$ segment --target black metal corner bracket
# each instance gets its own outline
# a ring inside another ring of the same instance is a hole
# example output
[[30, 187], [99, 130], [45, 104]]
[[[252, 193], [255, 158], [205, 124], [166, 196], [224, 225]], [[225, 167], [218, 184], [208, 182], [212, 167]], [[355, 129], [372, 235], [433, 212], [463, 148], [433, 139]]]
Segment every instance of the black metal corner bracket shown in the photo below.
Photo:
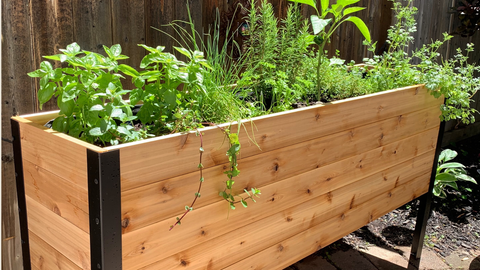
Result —
[[24, 177], [23, 170], [23, 163], [21, 147], [20, 127], [18, 122], [12, 119], [11, 120], [11, 126], [13, 141], [15, 176], [19, 213], [21, 245], [22, 250], [23, 266], [24, 270], [31, 270], [31, 265], [28, 230], [27, 213], [25, 191]]
[[87, 149], [88, 185], [89, 214], [90, 230], [90, 243], [91, 265], [91, 270], [100, 269], [111, 270], [122, 269], [122, 249], [121, 206], [120, 167], [119, 150], [100, 153]]
[[420, 197], [420, 204], [412, 243], [412, 247], [409, 262], [410, 262], [409, 267], [417, 267], [415, 269], [419, 269], [420, 260], [423, 248], [424, 240], [427, 224], [428, 218], [430, 217], [433, 192], [434, 185], [436, 174], [436, 170], [441, 149], [442, 142], [445, 129], [445, 120], [440, 123], [439, 131], [435, 153], [435, 157], [433, 163], [428, 192]]

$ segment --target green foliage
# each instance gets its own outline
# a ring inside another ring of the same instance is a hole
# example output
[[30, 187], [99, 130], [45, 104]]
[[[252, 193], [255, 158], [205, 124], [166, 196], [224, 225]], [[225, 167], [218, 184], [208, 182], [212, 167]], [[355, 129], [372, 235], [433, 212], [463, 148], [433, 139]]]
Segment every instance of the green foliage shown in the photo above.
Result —
[[[442, 96], [446, 98], [445, 103], [441, 108], [442, 113], [441, 120], [457, 119], [467, 124], [473, 122], [476, 110], [470, 107], [471, 98], [480, 88], [479, 79], [473, 75], [480, 70], [480, 67], [468, 63], [468, 54], [473, 51], [473, 45], [468, 43], [465, 55], [460, 48], [454, 57], [444, 61], [438, 52], [439, 48], [453, 37], [445, 33], [442, 41], [438, 40], [426, 45], [409, 55], [407, 51], [414, 39], [412, 35], [416, 30], [416, 23], [414, 16], [417, 12], [416, 8], [412, 6], [412, 1], [408, 0], [406, 6], [399, 2], [394, 3], [394, 8], [397, 23], [388, 30], [388, 36], [389, 50], [382, 55], [376, 56], [372, 59], [366, 59], [366, 63], [370, 66], [367, 77], [374, 92], [382, 91], [417, 84], [425, 84], [427, 88], [431, 90], [431, 94], [438, 98]], [[375, 52], [374, 43], [369, 50]]]
[[259, 8], [255, 8], [255, 4], [252, 0], [252, 6], [248, 18], [251, 33], [246, 42], [248, 49], [245, 55], [246, 67], [238, 84], [239, 95], [250, 104], [251, 116], [261, 115], [267, 112], [276, 112], [290, 109], [292, 104], [301, 99], [305, 94], [308, 87], [303, 77], [303, 61], [307, 60], [308, 47], [312, 42], [308, 30], [308, 22], [302, 17], [298, 5], [289, 5], [286, 18], [279, 23], [275, 17], [272, 5], [265, 0], [263, 0]]
[[230, 129], [225, 129], [223, 130], [228, 139], [229, 145], [229, 150], [227, 151], [227, 155], [229, 162], [229, 169], [223, 173], [226, 174], [228, 179], [225, 183], [226, 188], [223, 191], [219, 192], [219, 197], [220, 196], [229, 203], [230, 209], [235, 210], [235, 204], [240, 203], [245, 207], [249, 206], [246, 201], [250, 198], [254, 203], [255, 201], [254, 197], [258, 197], [261, 193], [259, 189], [253, 188], [252, 187], [251, 192], [244, 190], [246, 197], [239, 195], [234, 195], [233, 186], [235, 182], [233, 178], [238, 176], [240, 172], [237, 161], [241, 146], [239, 140], [240, 124], [239, 124], [237, 133], [230, 133]]
[[476, 180], [472, 177], [467, 175], [467, 173], [463, 164], [456, 162], [447, 162], [453, 159], [457, 156], [457, 152], [449, 149], [447, 149], [442, 151], [439, 157], [435, 180], [434, 185], [433, 194], [441, 198], [446, 198], [447, 194], [446, 195], [445, 189], [447, 186], [459, 191], [459, 189], [457, 181], [466, 181], [471, 182], [477, 184]]
[[120, 45], [114, 45], [110, 48], [103, 46], [108, 58], [96, 53], [81, 50], [79, 44], [73, 43], [60, 50], [63, 54], [44, 57], [48, 59], [68, 63], [67, 67], [54, 69], [49, 61], [43, 61], [38, 70], [28, 73], [29, 77], [40, 77], [40, 88], [38, 92], [38, 99], [40, 103], [40, 108], [53, 97], [57, 97], [57, 104], [60, 109], [59, 116], [53, 121], [53, 128], [58, 131], [63, 132], [91, 143], [104, 144], [108, 143], [113, 145], [123, 142], [134, 141], [148, 137], [147, 130], [134, 128], [130, 123], [138, 118], [132, 114], [131, 105], [124, 101], [123, 97], [132, 91], [123, 89], [120, 79], [124, 77], [117, 72], [123, 68], [131, 71], [131, 67], [124, 65], [118, 65], [117, 60], [128, 59], [122, 54]]
[[[346, 7], [361, 1], [359, 0], [337, 0], [337, 4], [332, 4], [329, 8], [329, 0], [321, 0], [321, 12], [318, 10], [314, 1], [310, 1], [288, 0], [292, 2], [307, 4], [312, 7], [317, 11], [317, 15], [311, 15], [311, 22], [315, 37], [313, 39], [318, 46], [317, 79], [318, 99], [320, 100], [322, 93], [320, 84], [321, 82], [321, 67], [325, 59], [324, 50], [325, 45], [329, 42], [331, 36], [340, 25], [345, 22], [353, 22], [365, 38], [366, 42], [371, 42], [371, 37], [368, 28], [364, 22], [358, 17], [349, 15], [365, 9], [361, 7]], [[328, 15], [331, 18], [327, 18]]]

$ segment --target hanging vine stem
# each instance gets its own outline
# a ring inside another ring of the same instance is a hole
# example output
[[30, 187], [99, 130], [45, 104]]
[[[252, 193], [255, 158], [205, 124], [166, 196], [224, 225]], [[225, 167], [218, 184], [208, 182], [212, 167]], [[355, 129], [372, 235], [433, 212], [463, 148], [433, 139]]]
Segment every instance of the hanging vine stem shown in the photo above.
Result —
[[186, 210], [183, 215], [179, 218], [180, 217], [175, 218], [178, 220], [172, 225], [171, 225], [169, 230], [171, 231], [176, 225], [180, 225], [182, 220], [189, 212], [193, 210], [193, 207], [197, 199], [201, 196], [200, 192], [204, 181], [203, 174], [203, 169], [204, 167], [202, 163], [203, 151], [204, 153], [203, 144], [203, 137], [201, 132], [197, 129], [196, 128], [196, 132], [197, 136], [200, 136], [200, 143], [199, 154], [200, 152], [199, 158], [199, 162], [198, 166], [200, 175], [200, 181], [197, 192], [196, 191], [194, 199], [190, 205], [191, 206], [185, 206], [185, 210]]
[[[261, 194], [259, 189], [252, 188], [250, 192], [244, 188], [244, 191], [248, 197], [245, 198], [240, 195], [233, 195], [233, 186], [234, 182], [233, 178], [238, 176], [240, 174], [240, 170], [238, 170], [237, 157], [240, 151], [241, 145], [239, 141], [240, 123], [239, 125], [237, 133], [230, 133], [230, 130], [226, 128], [224, 129], [218, 126], [224, 133], [228, 139], [229, 143], [229, 149], [226, 154], [228, 157], [230, 165], [230, 169], [223, 173], [227, 175], [228, 179], [225, 183], [226, 184], [226, 188], [218, 194], [222, 197], [228, 202], [231, 209], [235, 209], [235, 204], [240, 203], [245, 207], [249, 206], [246, 201], [246, 200], [250, 199], [254, 202], [256, 202], [254, 198]], [[235, 197], [239, 198], [237, 201]]]

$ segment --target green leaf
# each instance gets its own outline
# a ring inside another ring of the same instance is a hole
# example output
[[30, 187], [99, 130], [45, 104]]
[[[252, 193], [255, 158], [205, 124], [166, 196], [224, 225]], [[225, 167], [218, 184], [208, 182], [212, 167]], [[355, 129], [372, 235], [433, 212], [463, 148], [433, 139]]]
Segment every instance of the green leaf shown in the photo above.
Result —
[[54, 94], [57, 87], [55, 83], [51, 82], [44, 87], [41, 87], [38, 92], [38, 98], [40, 105], [40, 109], [42, 109], [42, 104], [43, 104], [50, 100], [53, 95]]
[[345, 7], [352, 4], [359, 2], [361, 0], [337, 0], [337, 4], [340, 5], [344, 6]]
[[118, 128], [117, 126], [117, 132], [121, 134], [130, 135], [131, 135], [131, 132], [124, 127], [123, 126], [119, 126]]
[[456, 175], [457, 178], [462, 180], [465, 181], [471, 182], [477, 184], [476, 180], [472, 177], [465, 174], [460, 174]]
[[453, 182], [457, 181], [456, 177], [453, 175], [446, 173], [441, 173], [436, 175], [435, 180], [436, 181], [440, 183]]
[[191, 54], [187, 49], [180, 47], [176, 47], [174, 46], [175, 49], [182, 54], [186, 56], [190, 59], [192, 59], [192, 55]]
[[458, 186], [456, 182], [445, 182], [445, 185], [449, 186], [455, 189], [456, 190], [458, 190]]
[[241, 203], [245, 208], [248, 206], [247, 202], [243, 199], [242, 198]]
[[349, 21], [354, 23], [363, 35], [368, 42], [371, 42], [371, 38], [369, 30], [365, 23], [359, 17], [353, 16], [351, 16], [346, 19], [345, 20], [345, 21]]
[[322, 19], [320, 18], [316, 15], [311, 15], [311, 17], [310, 17], [314, 33], [316, 35], [324, 30], [324, 29], [329, 23], [332, 19]]
[[93, 106], [90, 108], [90, 111], [102, 111], [104, 108], [102, 105], [98, 104]]
[[118, 67], [118, 70], [122, 71], [124, 73], [129, 76], [134, 77], [138, 77], [139, 75], [138, 71], [137, 71], [133, 68], [130, 66], [124, 64], [120, 64]]
[[[327, 0], [321, 0], [320, 5], [321, 3], [321, 8], [322, 14], [321, 12], [322, 17], [326, 16], [326, 13], [324, 13], [328, 10], [329, 6], [329, 2], [331, 1]], [[318, 14], [318, 9], [317, 12]]]
[[351, 8], [346, 8], [343, 13], [344, 16], [346, 16], [346, 15], [354, 13], [365, 9], [364, 7], [349, 7]]
[[60, 113], [58, 114], [62, 115], [63, 114], [67, 116], [71, 116], [73, 114], [74, 106], [75, 108], [75, 103], [73, 99], [66, 102], [64, 102], [62, 101], [62, 97], [58, 97], [57, 100], [57, 105], [60, 109]]
[[446, 149], [442, 151], [439, 156], [439, 162], [443, 163], [444, 162], [449, 161], [455, 158], [458, 154], [456, 151], [450, 149]]
[[115, 118], [115, 117], [119, 117], [123, 112], [122, 109], [121, 109], [115, 108], [117, 109], [113, 109], [111, 114], [110, 117]]
[[111, 46], [110, 50], [113, 54], [113, 56], [117, 57], [121, 55], [122, 50], [120, 45], [118, 44], [114, 44], [116, 45]]
[[464, 168], [466, 167], [462, 164], [457, 162], [450, 162], [448, 163], [441, 164], [438, 168], [440, 169], [451, 168]]

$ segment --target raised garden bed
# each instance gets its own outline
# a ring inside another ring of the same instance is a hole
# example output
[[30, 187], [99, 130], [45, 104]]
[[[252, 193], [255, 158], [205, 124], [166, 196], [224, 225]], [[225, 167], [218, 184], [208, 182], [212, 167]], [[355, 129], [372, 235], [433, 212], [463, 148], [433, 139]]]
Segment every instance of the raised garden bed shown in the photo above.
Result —
[[[224, 142], [224, 135], [216, 126], [202, 129], [204, 150], [203, 161], [205, 182], [194, 210], [174, 230], [168, 231], [186, 204], [190, 203], [199, 181], [198, 164], [200, 140], [194, 133], [169, 135], [121, 145], [101, 148], [46, 128], [43, 124], [56, 116], [55, 112], [13, 117], [13, 132], [19, 140], [15, 140], [20, 208], [25, 197], [28, 225], [28, 238], [24, 247], [29, 250], [32, 269], [185, 269], [281, 269], [352, 232], [373, 220], [428, 192], [440, 124], [439, 107], [443, 100], [434, 98], [422, 85], [409, 87], [255, 118], [243, 122], [245, 129], [260, 147], [251, 142], [247, 136], [241, 136], [242, 144], [239, 167], [242, 172], [236, 181], [237, 192], [253, 187], [261, 189], [261, 197], [244, 209], [229, 210], [228, 205], [218, 194], [224, 187], [228, 143]], [[22, 228], [26, 233], [27, 225], [23, 219]]]

